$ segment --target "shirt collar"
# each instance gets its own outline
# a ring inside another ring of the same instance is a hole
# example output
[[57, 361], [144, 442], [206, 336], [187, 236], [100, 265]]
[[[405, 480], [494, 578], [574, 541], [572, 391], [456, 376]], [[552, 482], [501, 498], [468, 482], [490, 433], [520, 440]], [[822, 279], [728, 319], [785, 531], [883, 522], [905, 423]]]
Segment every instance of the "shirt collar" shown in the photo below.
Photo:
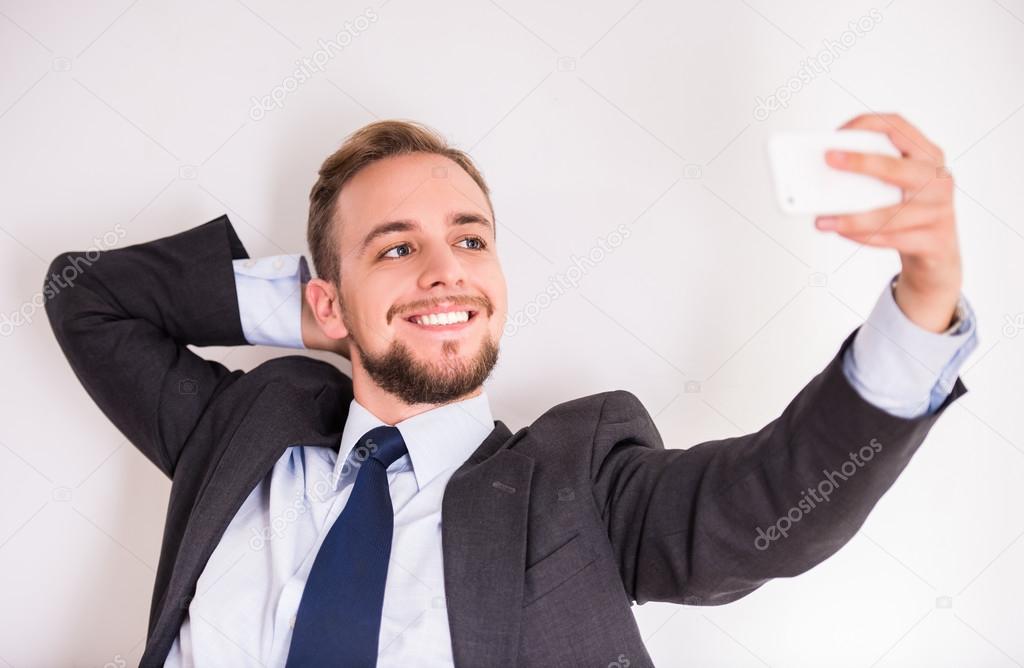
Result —
[[[421, 489], [443, 471], [462, 465], [495, 427], [486, 391], [482, 390], [477, 396], [436, 407], [396, 423], [408, 450], [408, 455], [401, 457], [389, 467], [389, 471], [407, 470], [410, 463], [417, 483], [417, 488]], [[336, 489], [340, 481], [357, 473], [359, 453], [353, 453], [353, 449], [358, 440], [373, 428], [386, 424], [353, 398], [350, 403], [347, 420], [342, 434], [332, 479]]]

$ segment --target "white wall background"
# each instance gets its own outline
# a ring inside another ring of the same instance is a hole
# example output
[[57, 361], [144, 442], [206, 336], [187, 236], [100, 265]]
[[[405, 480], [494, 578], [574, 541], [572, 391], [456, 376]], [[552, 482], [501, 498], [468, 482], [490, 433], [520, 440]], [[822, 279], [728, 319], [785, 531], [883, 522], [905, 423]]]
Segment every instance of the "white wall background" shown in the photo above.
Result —
[[[426, 121], [475, 155], [493, 189], [512, 314], [524, 309], [620, 225], [631, 235], [503, 343], [502, 363], [488, 384], [495, 414], [516, 431], [558, 401], [620, 387], [642, 399], [671, 448], [754, 431], [777, 415], [864, 318], [898, 264], [897, 255], [813, 230], [812, 217], [787, 218], [775, 209], [763, 141], [773, 129], [830, 129], [865, 111], [900, 112], [945, 150], [954, 177], [967, 295], [979, 317], [980, 345], [961, 373], [969, 392], [949, 409], [860, 533], [837, 555], [799, 578], [773, 582], [739, 602], [716, 609], [652, 603], [633, 609], [658, 666], [1021, 666], [1024, 658], [1019, 609], [1024, 591], [1024, 422], [1020, 417], [1024, 368], [1024, 228], [1019, 163], [1024, 144], [1024, 4], [1023, 0], [850, 2], [666, 1], [417, 3], [410, 0], [288, 3], [270, 0], [52, 2], [0, 1], [0, 312], [5, 319], [0, 354], [0, 666], [135, 666], [141, 654], [169, 484], [93, 406], [57, 348], [37, 299], [48, 263], [59, 251], [149, 241], [228, 213], [253, 256], [304, 251], [307, 194], [321, 160], [352, 130], [376, 118], [403, 117]], [[368, 10], [378, 18], [306, 81], [292, 87], [295, 64]], [[757, 102], [796, 76], [804, 59], [835, 60], [763, 121], [753, 115]], [[295, 350], [204, 348], [204, 354], [240, 369]], [[252, 114], [253, 100], [288, 84], [281, 106]], [[858, 19], [868, 28], [843, 45], [841, 35]], [[10, 325], [18, 311], [30, 322]]]

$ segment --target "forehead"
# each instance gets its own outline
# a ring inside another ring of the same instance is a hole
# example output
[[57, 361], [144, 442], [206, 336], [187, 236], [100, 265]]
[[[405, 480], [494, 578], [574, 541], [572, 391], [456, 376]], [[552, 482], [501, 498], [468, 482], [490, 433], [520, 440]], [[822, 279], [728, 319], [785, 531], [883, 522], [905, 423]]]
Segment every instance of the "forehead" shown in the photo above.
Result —
[[469, 174], [453, 161], [439, 154], [415, 153], [391, 157], [374, 162], [362, 169], [344, 185], [337, 200], [335, 215], [340, 221], [342, 248], [355, 248], [373, 226], [383, 221], [407, 218], [417, 220], [427, 226], [445, 221], [445, 217], [453, 210], [476, 212], [490, 219], [491, 214], [482, 191]]

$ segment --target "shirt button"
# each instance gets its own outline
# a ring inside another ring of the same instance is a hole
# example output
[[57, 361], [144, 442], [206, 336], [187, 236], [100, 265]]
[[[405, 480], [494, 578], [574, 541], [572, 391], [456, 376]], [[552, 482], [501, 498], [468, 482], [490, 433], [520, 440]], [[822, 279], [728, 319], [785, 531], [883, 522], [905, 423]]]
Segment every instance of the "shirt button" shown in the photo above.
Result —
[[244, 267], [250, 268], [255, 265], [255, 261], [252, 259], [247, 259], [243, 264]]
[[294, 630], [296, 619], [296, 615], [295, 617], [294, 615], [290, 617], [289, 622], [289, 627]]
[[273, 268], [278, 270], [282, 268], [283, 266], [283, 260], [279, 258], [278, 258], [274, 260], [273, 264]]

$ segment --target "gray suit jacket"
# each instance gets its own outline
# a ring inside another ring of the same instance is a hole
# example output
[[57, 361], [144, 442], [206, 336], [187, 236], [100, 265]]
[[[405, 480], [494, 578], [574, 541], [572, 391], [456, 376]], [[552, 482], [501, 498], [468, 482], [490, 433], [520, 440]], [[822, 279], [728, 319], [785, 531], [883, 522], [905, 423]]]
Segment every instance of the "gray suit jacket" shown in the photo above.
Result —
[[[842, 374], [841, 357], [854, 338], [856, 328], [842, 343], [834, 358], [790, 401], [780, 416], [752, 434], [666, 449], [653, 420], [634, 394], [619, 389], [562, 402], [514, 434], [501, 421], [449, 481], [442, 503], [442, 536], [447, 607], [455, 665], [467, 668], [490, 666], [652, 666], [631, 611], [633, 602], [659, 601], [716, 606], [742, 598], [772, 578], [797, 576], [832, 555], [852, 537], [948, 406], [967, 391], [960, 379], [935, 413], [910, 420], [893, 416], [863, 400]], [[44, 286], [46, 312], [59, 345], [86, 391], [121, 432], [172, 481], [141, 666], [161, 666], [186, 614], [198, 577], [234, 513], [287, 447], [302, 444], [337, 449], [352, 395], [351, 380], [330, 364], [296, 355], [270, 360], [245, 373], [199, 357], [186, 346], [244, 346], [231, 260], [249, 257], [226, 216], [151, 242], [106, 251], [61, 253], [52, 262]], [[808, 488], [820, 489], [826, 479], [834, 485], [829, 500], [807, 505]], [[862, 454], [854, 467], [851, 452]]]

